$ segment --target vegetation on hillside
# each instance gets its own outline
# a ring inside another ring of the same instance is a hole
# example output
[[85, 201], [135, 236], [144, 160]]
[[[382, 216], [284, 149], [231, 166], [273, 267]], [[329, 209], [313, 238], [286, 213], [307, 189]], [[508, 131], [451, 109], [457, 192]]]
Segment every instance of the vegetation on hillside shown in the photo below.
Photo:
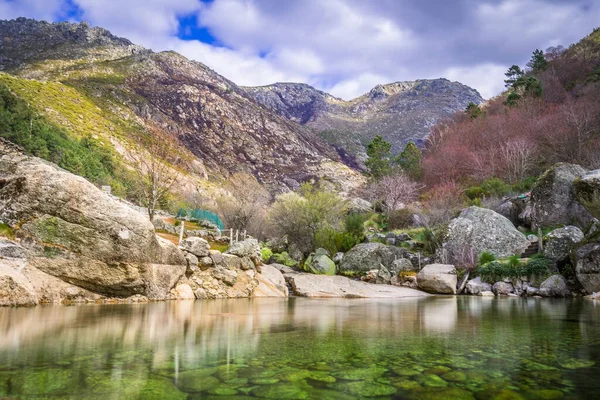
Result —
[[484, 107], [470, 106], [465, 113], [459, 113], [434, 128], [426, 146], [423, 163], [424, 182], [430, 186], [443, 184], [449, 181], [468, 186], [493, 178], [498, 178], [510, 184], [516, 184], [530, 177], [539, 175], [545, 169], [558, 162], [576, 163], [588, 168], [600, 168], [600, 30], [595, 30], [592, 34], [565, 50], [554, 48], [543, 52], [536, 49], [525, 71], [514, 64], [506, 73], [506, 83], [508, 90], [502, 95], [492, 100]]

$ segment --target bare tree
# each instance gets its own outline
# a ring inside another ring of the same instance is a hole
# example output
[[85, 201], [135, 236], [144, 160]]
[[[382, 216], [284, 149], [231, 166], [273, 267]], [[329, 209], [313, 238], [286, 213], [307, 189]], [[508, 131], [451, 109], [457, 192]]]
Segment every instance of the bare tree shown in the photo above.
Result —
[[371, 201], [378, 201], [385, 205], [386, 211], [393, 211], [403, 208], [408, 204], [416, 200], [420, 191], [424, 186], [411, 180], [405, 173], [399, 173], [398, 174], [387, 176], [372, 184], [367, 189], [367, 195]]
[[266, 215], [267, 207], [271, 200], [271, 196], [267, 190], [260, 184], [254, 176], [247, 173], [235, 173], [230, 178], [225, 188], [232, 194], [229, 196], [221, 196], [217, 201], [221, 215], [227, 227], [233, 229], [246, 230], [254, 236], [260, 237], [264, 226], [263, 222]]
[[177, 153], [175, 141], [170, 137], [164, 134], [156, 128], [151, 128], [149, 134], [142, 136], [141, 135], [136, 138], [134, 149], [129, 155], [132, 160], [132, 165], [137, 178], [137, 189], [143, 206], [146, 207], [150, 221], [153, 221], [156, 210], [161, 201], [165, 201], [166, 197], [178, 180], [180, 175], [178, 168], [181, 160]]
[[535, 148], [530, 142], [524, 139], [513, 139], [501, 146], [500, 152], [504, 162], [505, 170], [504, 172], [510, 182], [515, 183], [524, 179], [534, 166], [535, 156]]

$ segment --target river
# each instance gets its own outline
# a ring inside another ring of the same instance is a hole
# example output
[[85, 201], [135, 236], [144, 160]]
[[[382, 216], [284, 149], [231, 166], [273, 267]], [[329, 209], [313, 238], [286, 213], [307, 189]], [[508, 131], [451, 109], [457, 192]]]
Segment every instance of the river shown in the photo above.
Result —
[[113, 399], [231, 399], [256, 398], [289, 399], [346, 399], [370, 397], [385, 399], [591, 399], [600, 395], [600, 301], [469, 297], [468, 296], [394, 300], [350, 299], [246, 299], [203, 301], [183, 301], [122, 305], [40, 306], [33, 308], [0, 308], [0, 398]]

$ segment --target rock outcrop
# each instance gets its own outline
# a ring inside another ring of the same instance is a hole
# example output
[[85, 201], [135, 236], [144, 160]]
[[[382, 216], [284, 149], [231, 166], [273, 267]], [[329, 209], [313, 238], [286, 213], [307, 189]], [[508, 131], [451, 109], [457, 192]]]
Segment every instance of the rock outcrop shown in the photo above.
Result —
[[566, 225], [573, 225], [585, 230], [590, 225], [594, 218], [575, 198], [573, 184], [576, 179], [581, 177], [586, 174], [586, 170], [579, 166], [573, 164], [559, 163], [554, 166], [545, 172], [537, 181], [531, 192], [532, 212], [532, 226], [548, 227]]
[[329, 298], [335, 297], [350, 298], [388, 298], [421, 297], [429, 295], [421, 291], [404, 287], [400, 287], [388, 285], [376, 285], [364, 282], [354, 280], [341, 276], [329, 276], [299, 273], [288, 275], [288, 279], [292, 286], [295, 294], [302, 297]]
[[583, 205], [595, 218], [600, 219], [600, 169], [598, 170], [591, 171], [578, 178], [577, 177], [573, 183], [574, 194], [576, 201]]
[[365, 243], [357, 245], [345, 254], [340, 264], [339, 269], [340, 273], [350, 275], [362, 275], [372, 270], [379, 270], [381, 265], [385, 267], [389, 270], [396, 259], [404, 258], [404, 250], [398, 247], [385, 245], [378, 243]]
[[419, 289], [423, 290], [430, 293], [443, 294], [456, 294], [457, 288], [457, 274], [456, 269], [453, 265], [439, 264], [431, 264], [425, 266], [417, 275], [417, 282]]
[[483, 251], [487, 251], [499, 258], [520, 254], [528, 247], [530, 243], [526, 236], [517, 230], [507, 218], [491, 210], [472, 206], [466, 209], [456, 218], [450, 222], [442, 247], [450, 261], [462, 262], [467, 257], [471, 257], [476, 260]]
[[0, 164], [0, 219], [14, 228], [17, 235], [28, 252], [28, 264], [46, 273], [64, 281], [103, 295], [124, 297], [139, 294], [154, 298], [164, 298], [186, 269], [186, 261], [180, 251], [171, 243], [156, 236], [153, 225], [142, 215], [114, 200], [84, 179], [64, 171], [53, 165], [33, 157], [23, 157], [19, 160], [2, 158]]
[[574, 258], [576, 269], [576, 275], [578, 280], [584, 288], [589, 294], [600, 292], [600, 241], [598, 237], [597, 240], [590, 240], [590, 242], [577, 248], [574, 253]]
[[578, 228], [574, 226], [567, 226], [552, 231], [546, 235], [544, 247], [544, 256], [556, 263], [562, 263], [569, 260], [571, 253], [571, 251], [577, 243], [581, 242], [584, 238], [583, 232]]
[[309, 256], [304, 263], [305, 269], [314, 274], [332, 275], [336, 275], [336, 265], [334, 261], [330, 259], [328, 255], [326, 250], [322, 249], [317, 249], [317, 251]]

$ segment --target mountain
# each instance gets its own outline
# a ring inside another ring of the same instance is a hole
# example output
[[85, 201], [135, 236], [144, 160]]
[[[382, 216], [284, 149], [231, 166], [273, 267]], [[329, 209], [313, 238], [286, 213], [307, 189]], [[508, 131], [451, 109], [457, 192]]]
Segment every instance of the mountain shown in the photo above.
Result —
[[349, 191], [363, 182], [362, 176], [346, 166], [331, 147], [308, 128], [282, 117], [260, 105], [245, 91], [199, 62], [191, 61], [174, 52], [155, 53], [116, 36], [101, 28], [91, 27], [86, 23], [50, 23], [21, 18], [10, 21], [0, 21], [0, 71], [0, 83], [50, 121], [64, 129], [75, 139], [88, 138], [111, 150], [127, 169], [132, 137], [141, 132], [153, 132], [154, 128], [173, 137], [179, 144], [180, 151], [188, 160], [185, 187], [193, 192], [195, 186], [217, 185], [231, 174], [238, 171], [251, 173], [273, 193], [289, 190], [305, 180], [322, 180], [328, 182], [338, 191]]
[[367, 93], [353, 100], [345, 101], [318, 90], [306, 84], [286, 83], [278, 83], [266, 86], [244, 88], [251, 96], [266, 107], [289, 119], [311, 128], [336, 148], [342, 157], [346, 159], [356, 157], [358, 163], [364, 157], [365, 146], [375, 135], [380, 134], [393, 145], [393, 151], [400, 152], [407, 141], [422, 142], [427, 136], [431, 127], [441, 120], [460, 110], [464, 110], [470, 102], [479, 104], [484, 101], [476, 90], [457, 82], [452, 82], [446, 79], [434, 79], [409, 82], [398, 82], [377, 86]]

